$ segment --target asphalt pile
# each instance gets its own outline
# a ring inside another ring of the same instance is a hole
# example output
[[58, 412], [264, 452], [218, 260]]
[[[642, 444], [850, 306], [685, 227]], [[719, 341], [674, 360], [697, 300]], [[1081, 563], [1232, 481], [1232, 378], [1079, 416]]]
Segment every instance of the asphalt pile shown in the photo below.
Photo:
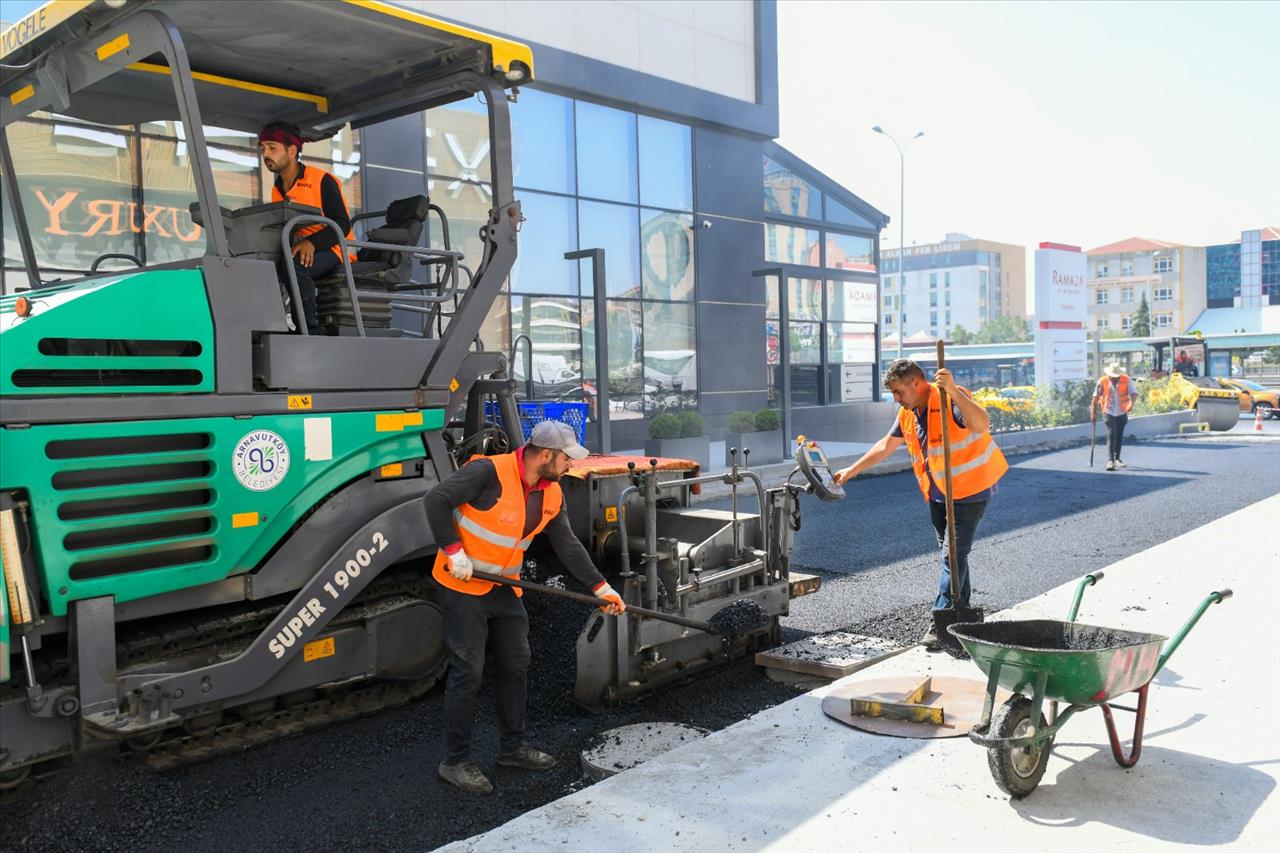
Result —
[[754, 601], [749, 599], [739, 599], [715, 613], [709, 621], [712, 627], [721, 633], [730, 636], [740, 636], [767, 627], [770, 621], [768, 614]]

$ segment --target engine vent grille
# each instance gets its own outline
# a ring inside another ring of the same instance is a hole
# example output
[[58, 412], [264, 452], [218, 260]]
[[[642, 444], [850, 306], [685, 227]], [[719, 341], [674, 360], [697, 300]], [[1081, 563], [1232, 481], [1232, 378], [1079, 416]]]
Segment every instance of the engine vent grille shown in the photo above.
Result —
[[50, 481], [61, 500], [56, 514], [63, 523], [62, 546], [70, 563], [69, 574], [72, 580], [88, 580], [116, 575], [205, 562], [214, 559], [217, 522], [211, 510], [217, 496], [211, 482], [214, 471], [212, 434], [200, 432], [57, 439], [44, 444], [44, 455], [57, 466]]

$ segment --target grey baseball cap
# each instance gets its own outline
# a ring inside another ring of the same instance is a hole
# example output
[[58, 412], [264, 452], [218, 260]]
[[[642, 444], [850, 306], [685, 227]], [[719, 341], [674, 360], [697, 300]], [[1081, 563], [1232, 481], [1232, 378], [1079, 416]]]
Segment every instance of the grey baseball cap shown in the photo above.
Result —
[[561, 450], [570, 458], [575, 460], [585, 458], [589, 455], [589, 451], [577, 442], [576, 434], [572, 427], [563, 422], [554, 420], [544, 420], [534, 426], [529, 438], [528, 443], [544, 448]]

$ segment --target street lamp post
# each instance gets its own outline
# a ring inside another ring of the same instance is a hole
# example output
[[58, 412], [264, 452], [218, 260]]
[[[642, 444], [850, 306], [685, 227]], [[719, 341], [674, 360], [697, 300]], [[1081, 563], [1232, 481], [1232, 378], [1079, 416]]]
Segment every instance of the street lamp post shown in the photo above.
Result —
[[915, 139], [922, 137], [924, 131], [919, 131], [902, 145], [893, 136], [877, 125], [871, 129], [875, 132], [885, 136], [892, 141], [900, 156], [900, 215], [899, 219], [900, 229], [899, 254], [898, 323], [898, 339], [897, 356], [900, 360], [903, 356], [905, 332], [905, 254], [904, 241], [905, 227], [904, 223], [905, 211], [905, 146]]

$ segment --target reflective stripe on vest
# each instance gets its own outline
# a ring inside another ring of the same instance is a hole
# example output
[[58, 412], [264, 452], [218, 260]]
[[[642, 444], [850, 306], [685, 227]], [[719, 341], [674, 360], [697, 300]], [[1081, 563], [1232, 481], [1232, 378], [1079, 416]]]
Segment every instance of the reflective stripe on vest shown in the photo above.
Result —
[[[272, 184], [272, 202], [288, 200], [298, 204], [317, 208], [323, 212], [323, 204], [321, 188], [324, 178], [333, 176], [327, 172], [314, 166], [299, 163], [302, 171], [293, 185], [282, 196], [279, 184]], [[301, 239], [319, 232], [329, 226], [318, 224], [303, 226], [295, 230], [295, 239]], [[341, 259], [340, 244], [336, 244], [330, 249]], [[354, 239], [353, 232], [350, 228], [344, 237], [349, 241]], [[349, 253], [349, 260], [353, 261], [357, 260], [356, 254]], [[341, 191], [340, 181], [338, 185]]]
[[[1117, 383], [1117, 391], [1122, 411], [1127, 414], [1132, 409], [1132, 401], [1129, 388], [1129, 379], [1128, 375], [1121, 375]], [[1100, 403], [1104, 413], [1109, 404], [1111, 391], [1111, 377], [1103, 376], [1101, 380], [1102, 391], [1100, 395]]]
[[[948, 411], [952, 469], [952, 487], [954, 500], [974, 495], [992, 487], [1008, 469], [1006, 460], [989, 433], [963, 428], [956, 421], [952, 413]], [[928, 420], [927, 448], [920, 448], [914, 411], [904, 407], [899, 410], [899, 427], [905, 440], [919, 487], [925, 500], [930, 500], [930, 473], [940, 492], [945, 488], [944, 451], [941, 442], [941, 420], [931, 415], [942, 416], [940, 395], [936, 387], [932, 385], [926, 405]], [[967, 389], [959, 388], [967, 395]]]
[[[519, 577], [525, 552], [536, 535], [559, 514], [562, 503], [562, 494], [559, 484], [550, 484], [543, 491], [543, 515], [524, 538], [519, 538], [526, 524], [526, 491], [520, 475], [518, 462], [514, 453], [485, 458], [493, 465], [498, 476], [500, 491], [498, 499], [489, 510], [479, 510], [466, 503], [454, 509], [453, 518], [463, 549], [477, 571], [512, 577]], [[472, 595], [483, 595], [495, 587], [492, 582], [477, 579], [462, 581], [456, 579], [448, 572], [448, 556], [439, 550], [432, 573], [434, 578], [445, 587]], [[521, 595], [521, 590], [515, 589], [515, 595]]]

